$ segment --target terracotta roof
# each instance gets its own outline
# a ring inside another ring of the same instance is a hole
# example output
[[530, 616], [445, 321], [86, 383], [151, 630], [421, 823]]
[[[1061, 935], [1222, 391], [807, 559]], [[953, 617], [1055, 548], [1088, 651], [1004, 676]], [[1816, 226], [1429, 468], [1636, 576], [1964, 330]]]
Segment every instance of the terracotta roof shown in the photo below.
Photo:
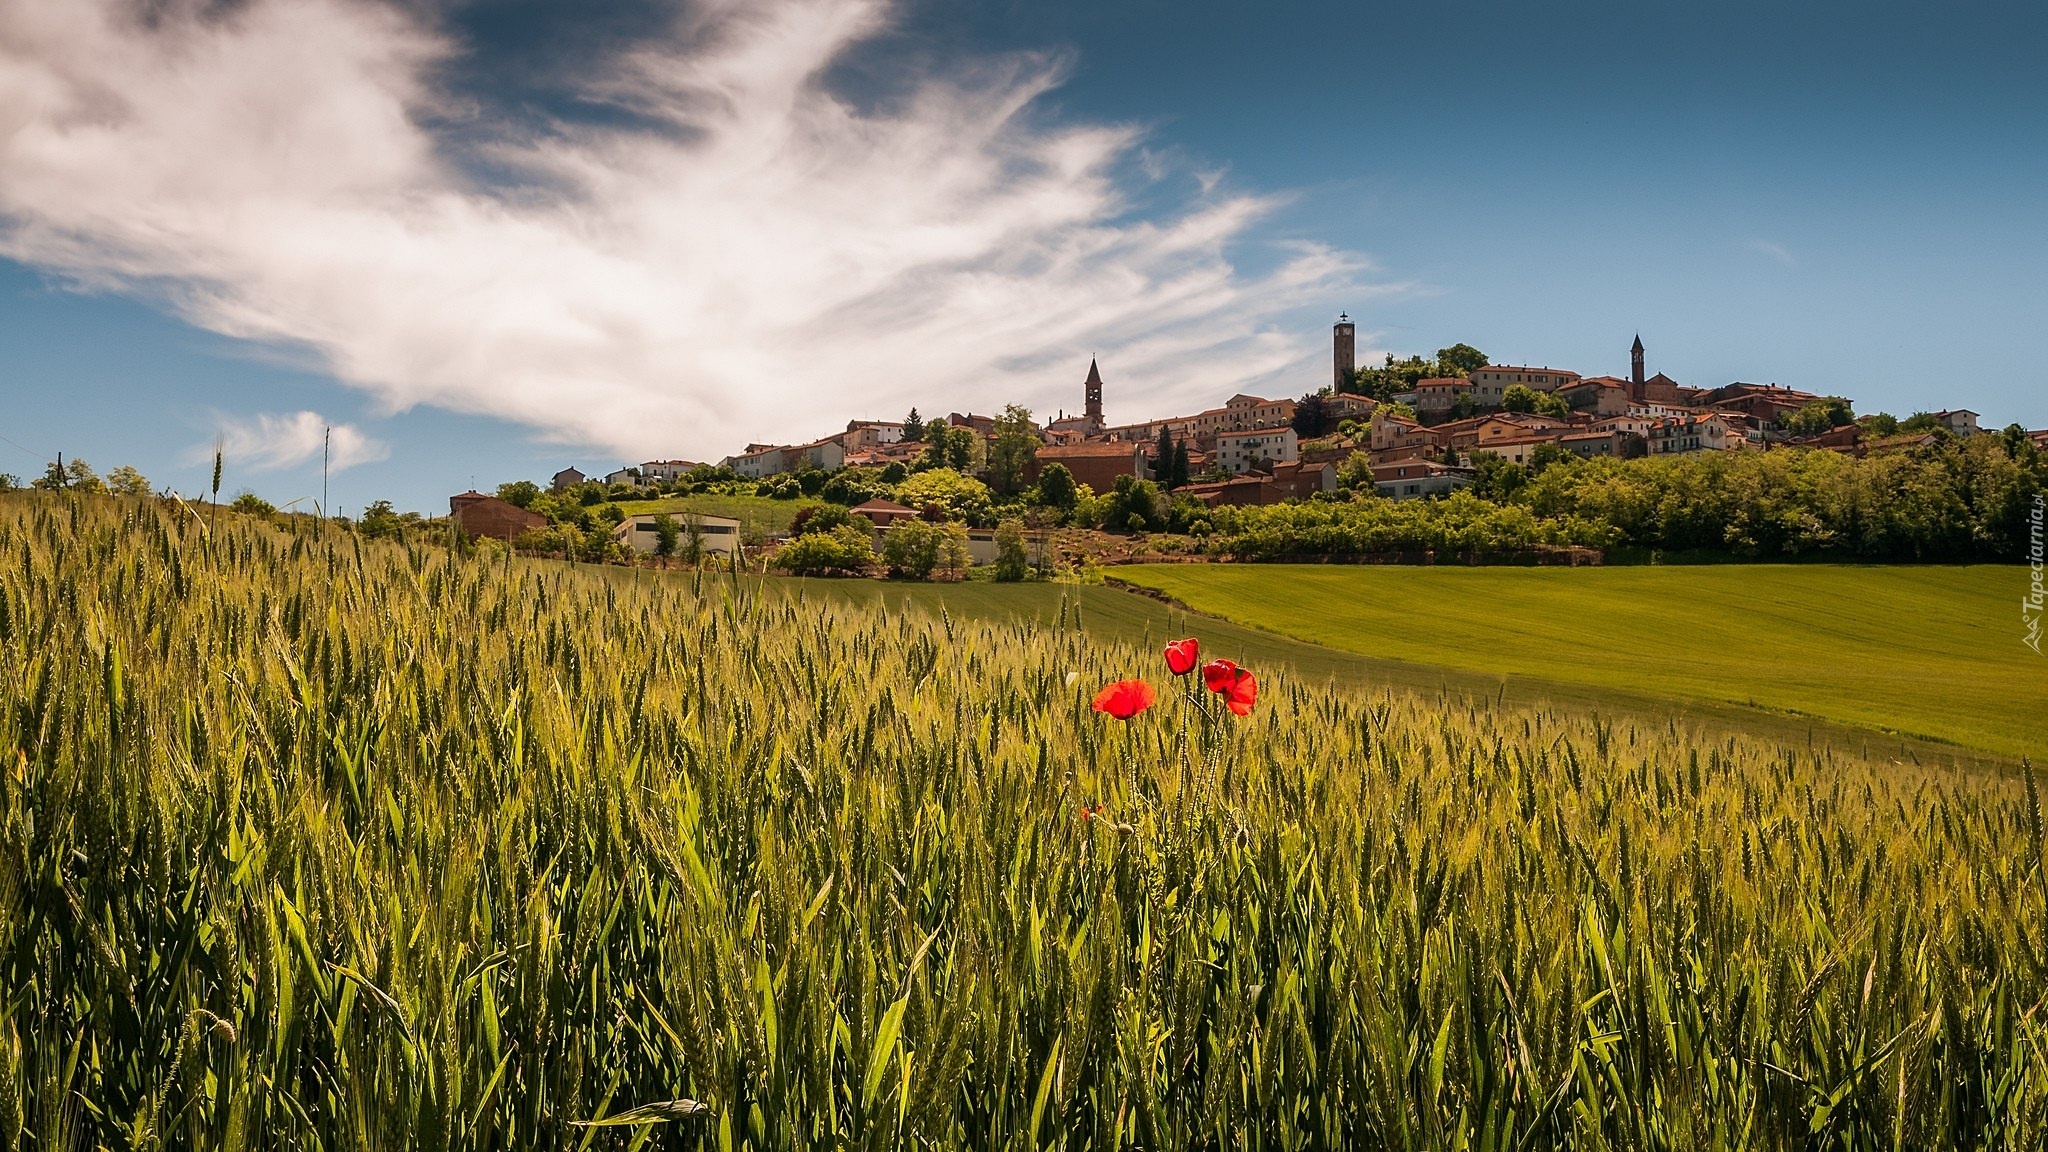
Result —
[[1072, 457], [1103, 457], [1112, 456], [1127, 457], [1132, 455], [1138, 446], [1144, 441], [1093, 441], [1068, 445], [1046, 445], [1037, 449], [1035, 455], [1041, 459], [1056, 459]]
[[915, 514], [916, 510], [895, 502], [880, 498], [874, 498], [854, 507], [849, 512], [857, 513], [870, 511]]

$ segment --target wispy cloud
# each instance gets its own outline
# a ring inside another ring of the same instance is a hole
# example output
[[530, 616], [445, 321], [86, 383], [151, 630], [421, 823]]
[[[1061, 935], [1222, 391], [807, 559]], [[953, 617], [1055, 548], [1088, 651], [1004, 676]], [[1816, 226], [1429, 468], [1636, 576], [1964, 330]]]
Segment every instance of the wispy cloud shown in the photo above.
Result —
[[388, 445], [369, 437], [350, 424], [331, 424], [314, 411], [302, 411], [288, 415], [261, 414], [248, 418], [220, 417], [217, 439], [189, 447], [184, 455], [188, 463], [208, 461], [217, 447], [233, 467], [265, 471], [289, 469], [320, 461], [325, 450], [331, 471], [338, 473], [357, 465], [385, 460], [389, 455]]
[[1371, 293], [1358, 258], [1314, 244], [1262, 256], [1250, 274], [1233, 257], [1275, 199], [1229, 193], [1204, 173], [1177, 208], [1132, 218], [1135, 193], [1157, 196], [1129, 126], [1047, 125], [1025, 113], [1060, 78], [1057, 64], [1028, 56], [978, 63], [957, 75], [927, 77], [882, 110], [857, 109], [824, 86], [823, 72], [888, 18], [881, 0], [709, 0], [687, 6], [672, 37], [631, 47], [586, 96], [617, 105], [634, 127], [575, 125], [474, 113], [439, 85], [442, 66], [462, 47], [406, 9], [376, 0], [158, 0], [145, 21], [127, 0], [7, 0], [0, 20], [0, 251], [96, 286], [146, 294], [195, 324], [240, 338], [313, 351], [337, 377], [398, 410], [420, 403], [511, 418], [554, 437], [638, 453], [711, 454], [747, 440], [827, 432], [833, 417], [1021, 401], [1071, 407], [1086, 355], [1099, 352], [1123, 416], [1193, 401], [1322, 355], [1317, 334], [1279, 332], [1276, 317], [1311, 301], [1357, 308]]
[[1752, 239], [1747, 242], [1746, 246], [1755, 251], [1773, 259], [1788, 269], [1796, 269], [1799, 265], [1797, 260], [1787, 249], [1778, 243], [1762, 239]]

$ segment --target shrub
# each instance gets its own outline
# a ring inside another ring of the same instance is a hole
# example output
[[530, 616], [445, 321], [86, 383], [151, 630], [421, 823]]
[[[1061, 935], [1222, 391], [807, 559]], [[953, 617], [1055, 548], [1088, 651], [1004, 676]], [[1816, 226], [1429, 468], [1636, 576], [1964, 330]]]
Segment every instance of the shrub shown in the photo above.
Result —
[[945, 530], [936, 524], [921, 520], [909, 520], [894, 525], [883, 534], [881, 558], [894, 576], [920, 580], [929, 578], [941, 562], [946, 536]]
[[874, 561], [874, 551], [869, 534], [849, 525], [843, 525], [830, 531], [798, 536], [785, 543], [775, 554], [773, 563], [776, 568], [797, 575], [820, 576], [865, 574]]

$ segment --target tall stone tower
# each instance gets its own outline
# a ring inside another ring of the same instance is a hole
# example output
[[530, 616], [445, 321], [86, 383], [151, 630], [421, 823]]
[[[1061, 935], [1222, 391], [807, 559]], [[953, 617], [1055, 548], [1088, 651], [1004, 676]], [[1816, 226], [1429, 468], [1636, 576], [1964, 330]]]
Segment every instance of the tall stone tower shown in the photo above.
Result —
[[1090, 367], [1084, 386], [1085, 407], [1084, 412], [1090, 434], [1100, 433], [1105, 426], [1102, 407], [1102, 394], [1103, 384], [1096, 361], [1092, 357]]
[[1344, 391], [1351, 382], [1356, 371], [1355, 348], [1355, 326], [1348, 318], [1348, 313], [1340, 313], [1340, 319], [1333, 327], [1334, 373], [1333, 388], [1338, 392]]
[[1632, 364], [1632, 374], [1631, 378], [1634, 390], [1639, 398], [1645, 379], [1645, 350], [1638, 334], [1634, 341], [1631, 352]]

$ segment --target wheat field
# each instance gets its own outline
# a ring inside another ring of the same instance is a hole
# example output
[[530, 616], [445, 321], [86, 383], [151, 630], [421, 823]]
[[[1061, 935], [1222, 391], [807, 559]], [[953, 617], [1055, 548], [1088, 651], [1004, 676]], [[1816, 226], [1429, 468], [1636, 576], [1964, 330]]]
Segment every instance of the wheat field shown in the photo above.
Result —
[[[372, 542], [317, 524], [204, 519], [173, 503], [0, 497], [0, 1133], [25, 1148], [754, 1148], [2040, 1149], [2048, 1140], [2048, 877], [2031, 777], [1869, 761], [1825, 746], [1780, 747], [1733, 733], [1321, 683], [1264, 668], [1259, 706], [1242, 720], [1180, 690], [1153, 652], [1090, 637], [1085, 618], [1008, 625], [818, 601], [704, 573], [621, 580], [497, 553]], [[1095, 689], [1125, 675], [1150, 678], [1162, 703], [1125, 724], [1089, 710]]]

